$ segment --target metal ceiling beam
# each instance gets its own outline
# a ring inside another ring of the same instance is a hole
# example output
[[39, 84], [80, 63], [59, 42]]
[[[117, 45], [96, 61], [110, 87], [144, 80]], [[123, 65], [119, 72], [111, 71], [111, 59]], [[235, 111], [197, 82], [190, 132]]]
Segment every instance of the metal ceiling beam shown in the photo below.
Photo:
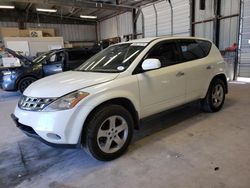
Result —
[[[38, 14], [33, 12], [29, 12], [26, 22], [33, 22], [38, 23], [36, 22], [45, 23], [51, 23], [70, 24], [81, 24], [92, 25], [96, 25], [96, 21], [89, 20], [85, 20], [75, 17], [70, 17], [66, 16], [56, 15], [53, 14], [49, 15], [45, 13], [40, 13]], [[26, 12], [17, 10], [10, 15], [12, 16], [9, 16], [9, 12], [7, 11], [0, 11], [0, 21], [11, 21], [15, 22], [20, 18], [25, 18], [26, 16]]]
[[52, 5], [56, 5], [70, 7], [75, 7], [92, 8], [96, 8], [112, 10], [129, 11], [133, 11], [131, 10], [138, 7], [133, 6], [121, 5], [108, 4], [104, 3], [92, 2], [84, 0], [0, 0], [0, 2], [4, 2], [8, 3], [13, 2], [26, 3], [45, 4]]

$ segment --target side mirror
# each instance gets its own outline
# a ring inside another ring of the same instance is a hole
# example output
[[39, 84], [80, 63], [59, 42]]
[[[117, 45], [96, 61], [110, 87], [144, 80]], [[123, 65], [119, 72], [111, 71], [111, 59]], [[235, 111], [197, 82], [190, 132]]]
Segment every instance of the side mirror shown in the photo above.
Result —
[[149, 70], [157, 69], [161, 67], [161, 63], [159, 59], [149, 58], [151, 59], [148, 59], [144, 60], [142, 64], [142, 68], [144, 71]]

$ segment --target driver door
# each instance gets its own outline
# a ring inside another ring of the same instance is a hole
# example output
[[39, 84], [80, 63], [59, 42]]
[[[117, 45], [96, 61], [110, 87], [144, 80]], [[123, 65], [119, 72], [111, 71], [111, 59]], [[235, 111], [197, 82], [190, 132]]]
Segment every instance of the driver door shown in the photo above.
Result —
[[144, 72], [137, 74], [139, 84], [140, 94], [141, 112], [143, 117], [145, 117], [168, 109], [181, 104], [185, 103], [186, 97], [186, 84], [187, 82], [184, 68], [182, 68], [183, 64], [180, 64], [181, 60], [181, 54], [179, 49], [174, 41], [165, 41], [161, 42], [154, 47], [153, 48], [144, 59], [155, 58], [159, 59], [161, 63], [161, 68]]
[[63, 69], [65, 61], [65, 56], [64, 52], [58, 52], [53, 54], [48, 57], [45, 64], [43, 64], [43, 71], [45, 76], [47, 76], [62, 72], [63, 72]]

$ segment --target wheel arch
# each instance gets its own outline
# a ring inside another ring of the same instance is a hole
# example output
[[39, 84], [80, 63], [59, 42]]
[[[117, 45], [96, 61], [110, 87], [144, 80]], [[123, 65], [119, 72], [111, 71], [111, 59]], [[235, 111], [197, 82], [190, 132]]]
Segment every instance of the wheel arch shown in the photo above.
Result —
[[37, 80], [40, 78], [32, 74], [25, 74], [27, 75], [23, 75], [17, 78], [15, 85], [15, 88], [18, 89], [18, 85], [22, 79], [29, 77], [31, 77]]
[[225, 85], [226, 93], [227, 95], [228, 91], [228, 84], [226, 76], [224, 73], [220, 73], [218, 74], [213, 76], [212, 78], [206, 87], [203, 94], [201, 98], [204, 98], [206, 95], [209, 89], [211, 82], [216, 79], [219, 79], [223, 81]]
[[139, 129], [139, 115], [134, 105], [130, 99], [123, 97], [119, 97], [115, 98], [109, 99], [99, 104], [90, 111], [92, 112], [90, 112], [85, 120], [83, 127], [85, 127], [85, 125], [89, 120], [94, 113], [101, 107], [106, 105], [113, 104], [121, 106], [125, 108], [131, 115], [134, 121], [134, 129]]
[[219, 79], [223, 81], [225, 85], [226, 93], [228, 93], [228, 84], [227, 79], [225, 74], [221, 73], [216, 75], [215, 75], [211, 81], [210, 84], [213, 80], [218, 79]]

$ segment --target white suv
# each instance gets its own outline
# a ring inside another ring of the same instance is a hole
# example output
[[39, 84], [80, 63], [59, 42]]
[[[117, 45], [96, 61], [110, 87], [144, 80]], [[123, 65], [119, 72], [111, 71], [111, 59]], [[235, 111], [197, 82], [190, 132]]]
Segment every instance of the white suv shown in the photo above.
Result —
[[213, 43], [205, 39], [186, 37], [174, 37], [169, 38], [161, 38], [141, 39], [113, 45], [94, 56], [74, 71], [70, 71], [52, 76], [39, 80], [28, 87], [21, 98], [12, 116], [18, 127], [28, 135], [37, 138], [50, 145], [70, 147], [83, 147], [95, 157], [100, 160], [111, 160], [122, 155], [130, 143], [134, 129], [138, 129], [140, 120], [146, 117], [192, 101], [201, 99], [201, 104], [204, 110], [210, 112], [216, 112], [222, 108], [227, 90], [227, 80], [225, 72], [225, 63], [219, 51]]

